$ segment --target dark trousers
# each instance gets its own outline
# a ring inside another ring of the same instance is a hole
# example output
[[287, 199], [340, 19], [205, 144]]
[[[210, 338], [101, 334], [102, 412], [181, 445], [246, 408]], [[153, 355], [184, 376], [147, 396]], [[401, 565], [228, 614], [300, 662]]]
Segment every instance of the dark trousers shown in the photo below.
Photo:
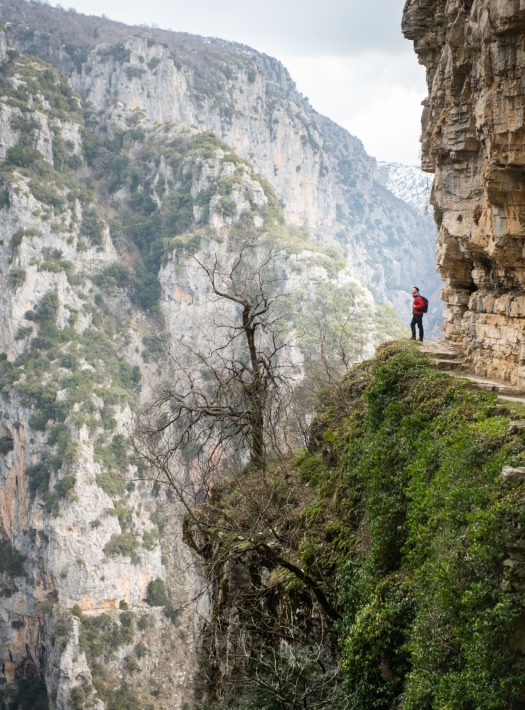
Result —
[[423, 314], [413, 314], [413, 319], [412, 317], [411, 326], [412, 336], [415, 340], [416, 334], [416, 324], [419, 331], [419, 338], [422, 342], [424, 336], [423, 323]]

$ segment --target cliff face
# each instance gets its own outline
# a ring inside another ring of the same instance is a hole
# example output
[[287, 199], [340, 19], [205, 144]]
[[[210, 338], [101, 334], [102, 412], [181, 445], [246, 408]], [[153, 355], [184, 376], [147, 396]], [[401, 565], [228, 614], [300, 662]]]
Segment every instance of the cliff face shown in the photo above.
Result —
[[[124, 681], [130, 701], [138, 702], [138, 695], [175, 696], [180, 703], [189, 695], [193, 625], [187, 612], [170, 621], [164, 613], [167, 587], [172, 608], [187, 599], [198, 582], [172, 513], [166, 516], [166, 495], [153, 492], [130, 459], [131, 406], [139, 400], [140, 370], [148, 371], [142, 357], [140, 314], [130, 314], [130, 295], [121, 289], [105, 291], [106, 315], [101, 319], [102, 291], [95, 306], [95, 277], [121, 261], [104, 220], [96, 217], [92, 191], [76, 191], [81, 185], [59, 156], [76, 169], [83, 165], [79, 101], [56, 72], [40, 61], [8, 53], [4, 34], [0, 34], [3, 64], [1, 114], [6, 128], [1, 137], [3, 155], [0, 265], [2, 414], [0, 473], [0, 564], [1, 580], [0, 631], [1, 692], [4, 698], [13, 696], [16, 681], [25, 677], [43, 679], [53, 708], [69, 708], [76, 696], [102, 709]], [[154, 581], [162, 592], [153, 605], [146, 603], [149, 583]], [[94, 628], [107, 634], [99, 639]]]
[[[318, 113], [298, 91], [287, 70], [278, 61], [245, 46], [216, 39], [127, 26], [109, 21], [10, 0], [2, 5], [0, 21], [8, 24], [8, 34], [14, 45], [26, 52], [35, 52], [57, 64], [71, 79], [71, 84], [99, 111], [116, 95], [129, 108], [143, 109], [151, 121], [184, 123], [212, 131], [241, 156], [250, 161], [273, 186], [289, 224], [308, 226], [319, 241], [343, 247], [349, 267], [365, 280], [378, 302], [393, 306], [406, 323], [410, 318], [411, 286], [418, 282], [432, 300], [441, 283], [435, 272], [435, 226], [409, 204], [394, 197], [381, 183], [375, 159], [367, 155], [360, 140]], [[438, 313], [429, 324], [430, 329], [441, 323]], [[417, 258], [412, 254], [415, 240], [418, 244]]]
[[436, 173], [431, 201], [440, 226], [438, 238], [438, 266], [445, 283], [441, 298], [447, 303], [447, 339], [465, 342], [468, 354], [477, 372], [484, 375], [496, 374], [520, 385], [524, 384], [525, 342], [523, 337], [525, 312], [524, 287], [525, 203], [523, 119], [524, 92], [523, 85], [523, 49], [525, 24], [523, 3], [517, 1], [497, 2], [491, 0], [457, 1], [408, 0], [402, 21], [405, 37], [412, 40], [420, 62], [427, 67], [429, 95], [424, 104], [422, 123], [423, 170]]

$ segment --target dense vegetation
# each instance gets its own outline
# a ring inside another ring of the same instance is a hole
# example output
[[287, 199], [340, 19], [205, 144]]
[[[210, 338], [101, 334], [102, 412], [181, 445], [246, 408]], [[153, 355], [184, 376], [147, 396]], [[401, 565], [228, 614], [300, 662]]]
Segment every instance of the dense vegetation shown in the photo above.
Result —
[[[297, 707], [283, 699], [298, 680], [312, 689], [300, 707], [350, 707], [356, 710], [401, 708], [413, 710], [505, 710], [517, 706], [525, 684], [523, 621], [525, 610], [520, 549], [525, 518], [525, 487], [502, 488], [500, 473], [503, 466], [524, 466], [525, 448], [521, 429], [508, 430], [509, 410], [497, 404], [496, 396], [478, 391], [472, 384], [435, 371], [415, 346], [394, 343], [381, 348], [375, 358], [351, 369], [340, 386], [320, 393], [320, 411], [311, 428], [309, 448], [284, 470], [281, 464], [265, 476], [247, 473], [248, 481], [226, 480], [194, 521], [188, 520], [187, 538], [203, 555], [215, 585], [214, 616], [199, 679], [203, 706], [218, 699], [230, 707]], [[251, 634], [258, 639], [240, 685], [220, 675], [221, 663], [212, 643], [234, 606]], [[342, 659], [342, 676], [336, 673], [326, 682], [327, 666], [337, 658], [328, 639], [323, 655], [316, 646], [320, 619], [290, 622], [310, 597], [313, 608], [323, 608]], [[228, 571], [241, 566], [252, 576], [250, 592], [229, 593]], [[292, 662], [267, 663], [281, 648], [276, 638], [287, 636], [299, 648]], [[270, 570], [270, 580], [261, 585], [260, 566]], [[314, 587], [326, 594], [326, 606]], [[300, 652], [311, 659], [300, 665]], [[320, 705], [318, 687], [325, 689]]]

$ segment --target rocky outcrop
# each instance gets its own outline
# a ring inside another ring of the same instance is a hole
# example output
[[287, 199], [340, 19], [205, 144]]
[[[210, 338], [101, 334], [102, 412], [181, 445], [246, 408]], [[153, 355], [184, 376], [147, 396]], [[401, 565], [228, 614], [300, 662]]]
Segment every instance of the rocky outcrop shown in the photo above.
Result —
[[441, 295], [447, 306], [447, 339], [466, 344], [468, 356], [478, 373], [501, 377], [521, 386], [525, 384], [525, 204], [523, 117], [525, 98], [523, 85], [525, 28], [523, 3], [513, 0], [503, 2], [492, 0], [407, 0], [403, 18], [403, 30], [406, 37], [412, 40], [420, 62], [426, 66], [429, 94], [424, 103], [422, 122], [423, 170], [436, 174], [431, 199], [438, 224], [438, 267], [445, 284]]

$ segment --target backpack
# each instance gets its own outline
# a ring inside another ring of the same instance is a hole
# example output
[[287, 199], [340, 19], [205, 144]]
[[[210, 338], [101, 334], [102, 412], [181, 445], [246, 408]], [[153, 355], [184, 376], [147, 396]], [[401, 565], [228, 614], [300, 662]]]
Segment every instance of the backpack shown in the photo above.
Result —
[[425, 305], [424, 306], [422, 310], [423, 313], [427, 313], [428, 312], [428, 308], [429, 302], [427, 298], [423, 296], [420, 296], [424, 302]]

